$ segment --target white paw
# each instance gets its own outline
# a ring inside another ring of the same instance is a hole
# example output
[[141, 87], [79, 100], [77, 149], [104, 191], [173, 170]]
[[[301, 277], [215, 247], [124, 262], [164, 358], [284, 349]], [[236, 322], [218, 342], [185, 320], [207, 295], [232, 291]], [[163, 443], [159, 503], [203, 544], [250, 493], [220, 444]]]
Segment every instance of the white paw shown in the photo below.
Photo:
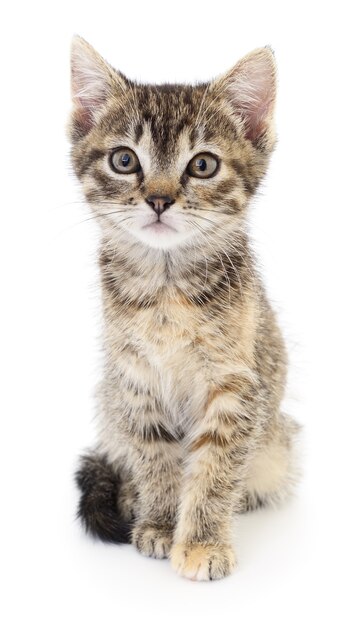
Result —
[[230, 574], [233, 570], [236, 564], [235, 554], [230, 545], [224, 544], [191, 544], [175, 544], [172, 549], [170, 555], [172, 565], [176, 572], [181, 575], [192, 580], [204, 581], [220, 579]]
[[132, 543], [135, 545], [139, 552], [146, 556], [157, 558], [167, 558], [169, 554], [172, 544], [172, 532], [166, 528], [155, 527], [148, 524], [139, 524], [134, 529], [132, 535]]

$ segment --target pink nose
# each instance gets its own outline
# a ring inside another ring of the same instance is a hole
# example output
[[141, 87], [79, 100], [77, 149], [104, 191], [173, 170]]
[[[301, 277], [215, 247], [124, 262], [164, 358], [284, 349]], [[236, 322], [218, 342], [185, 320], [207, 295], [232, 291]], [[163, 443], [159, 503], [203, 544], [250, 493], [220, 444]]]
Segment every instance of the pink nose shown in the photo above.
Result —
[[157, 214], [159, 216], [166, 210], [174, 203], [174, 199], [169, 196], [150, 195], [146, 199], [146, 201]]

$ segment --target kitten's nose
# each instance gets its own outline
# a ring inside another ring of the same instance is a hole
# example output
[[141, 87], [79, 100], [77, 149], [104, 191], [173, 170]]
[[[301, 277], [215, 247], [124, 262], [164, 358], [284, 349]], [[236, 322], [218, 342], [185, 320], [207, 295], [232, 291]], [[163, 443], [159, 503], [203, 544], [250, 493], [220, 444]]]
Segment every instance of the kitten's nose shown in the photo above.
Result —
[[150, 205], [157, 214], [159, 216], [166, 210], [175, 202], [174, 199], [169, 196], [150, 195], [146, 198], [146, 202]]

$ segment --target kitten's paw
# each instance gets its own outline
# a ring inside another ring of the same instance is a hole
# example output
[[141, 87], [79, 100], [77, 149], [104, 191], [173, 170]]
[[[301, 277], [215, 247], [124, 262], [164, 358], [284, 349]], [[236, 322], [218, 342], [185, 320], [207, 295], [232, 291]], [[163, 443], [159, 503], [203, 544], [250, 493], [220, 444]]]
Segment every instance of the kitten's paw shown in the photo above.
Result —
[[176, 572], [181, 575], [192, 580], [204, 581], [220, 579], [230, 574], [233, 570], [236, 564], [236, 560], [234, 552], [230, 545], [224, 544], [191, 544], [175, 544], [172, 549], [170, 555], [172, 565]]
[[132, 535], [132, 542], [141, 554], [160, 559], [168, 557], [172, 544], [172, 538], [173, 534], [170, 529], [147, 524], [138, 524], [134, 529]]

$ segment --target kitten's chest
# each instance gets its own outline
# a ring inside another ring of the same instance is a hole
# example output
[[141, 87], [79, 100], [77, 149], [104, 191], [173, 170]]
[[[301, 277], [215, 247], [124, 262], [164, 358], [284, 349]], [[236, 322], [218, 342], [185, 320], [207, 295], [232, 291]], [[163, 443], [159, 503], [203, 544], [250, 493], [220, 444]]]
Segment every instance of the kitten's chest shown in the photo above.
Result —
[[131, 331], [133, 340], [142, 357], [148, 365], [148, 373], [157, 393], [176, 419], [181, 420], [186, 412], [188, 419], [194, 414], [199, 414], [214, 379], [222, 373], [222, 367], [229, 371], [230, 365], [227, 361], [225, 341], [220, 332], [219, 324], [197, 308], [183, 302], [165, 303], [145, 312], [132, 327]]
[[180, 303], [170, 303], [164, 302], [149, 310], [148, 310], [137, 330], [140, 331], [142, 345], [148, 347], [150, 353], [159, 359], [170, 358], [173, 353], [184, 351], [191, 347], [195, 342], [199, 333], [199, 329], [203, 322], [202, 316], [188, 306]]

